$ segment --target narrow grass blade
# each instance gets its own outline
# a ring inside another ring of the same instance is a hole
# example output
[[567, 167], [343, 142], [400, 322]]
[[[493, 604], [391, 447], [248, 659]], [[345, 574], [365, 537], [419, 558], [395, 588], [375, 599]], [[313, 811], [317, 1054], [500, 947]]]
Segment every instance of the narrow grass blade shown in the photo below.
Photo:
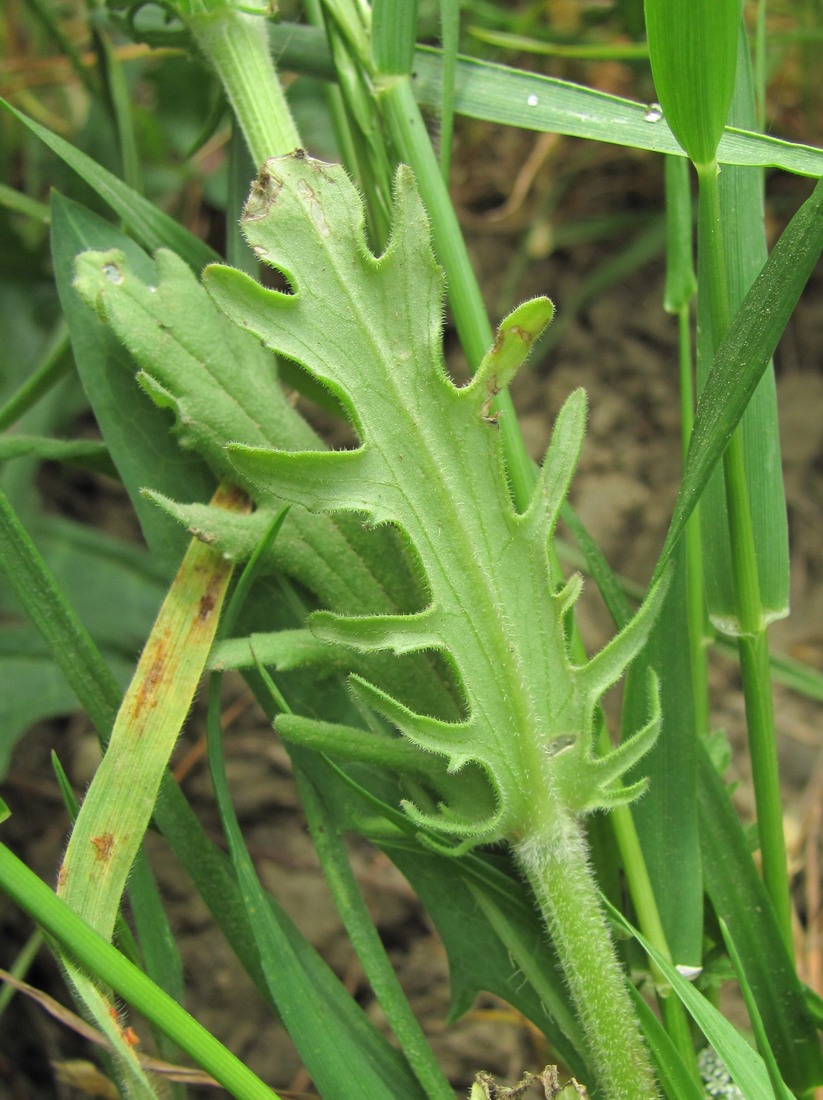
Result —
[[19, 521], [5, 494], [0, 489], [0, 564], [9, 584], [52, 653], [61, 655], [60, 667], [77, 697], [86, 708], [95, 726], [105, 738], [111, 728], [120, 701], [120, 690], [101, 654], [67, 602], [43, 559]]
[[768, 364], [823, 246], [823, 184], [821, 180], [784, 231], [743, 302], [716, 354], [699, 402], [687, 461], [672, 520], [656, 570], [658, 575], [670, 556], [696, 503]]
[[747, 983], [740, 958], [725, 922], [721, 918], [720, 923], [721, 930], [728, 954], [734, 968], [745, 1003], [758, 1048], [766, 1066], [775, 1096], [780, 1100], [793, 1100], [793, 1096], [782, 1079], [771, 1048], [770, 1042], [756, 1003]]
[[[464, 116], [532, 130], [552, 132], [683, 157], [684, 153], [664, 119], [649, 122], [647, 105], [522, 70], [460, 56], [455, 77], [455, 112]], [[816, 178], [823, 174], [823, 149], [729, 128], [724, 134], [717, 151], [718, 162], [773, 167]], [[333, 81], [334, 70], [323, 35], [309, 28], [283, 24], [271, 26], [271, 38], [283, 66]], [[413, 69], [413, 90], [419, 105], [437, 111], [442, 100], [443, 61], [440, 50], [418, 46]]]
[[[144, 853], [134, 861], [128, 887], [129, 897], [134, 923], [146, 974], [179, 1003], [183, 1003], [184, 995], [183, 968], [179, 950], [151, 870]], [[162, 1053], [168, 1059], [173, 1054], [167, 1050]]]
[[20, 457], [32, 456], [45, 461], [57, 461], [96, 471], [116, 478], [116, 471], [111, 462], [105, 445], [93, 440], [60, 440], [49, 437], [18, 435], [0, 437], [0, 462]]
[[586, 565], [597, 586], [617, 630], [621, 630], [628, 623], [632, 616], [632, 610], [626, 595], [597, 544], [583, 524], [568, 501], [564, 501], [561, 510], [561, 517], [571, 533], [584, 557]]
[[97, 20], [92, 26], [92, 39], [96, 49], [119, 148], [124, 183], [138, 194], [142, 191], [142, 174], [140, 166], [140, 159], [131, 111], [130, 94], [122, 63], [118, 57], [106, 28]]
[[26, 412], [61, 379], [71, 372], [73, 365], [70, 350], [68, 331], [65, 320], [61, 318], [43, 358], [39, 364], [0, 409], [0, 430], [4, 430], [21, 417]]
[[634, 936], [659, 967], [698, 1026], [722, 1059], [744, 1096], [761, 1100], [773, 1097], [769, 1079], [764, 1063], [760, 1056], [708, 999], [678, 973], [676, 969], [647, 943], [644, 937], [615, 909], [607, 903], [610, 916], [623, 928]]
[[277, 1100], [277, 1095], [184, 1010], [75, 913], [4, 845], [0, 844], [0, 887], [49, 934], [59, 941], [65, 951], [172, 1038], [174, 1042], [234, 1095], [249, 1100]]
[[706, 1094], [685, 1062], [658, 1018], [649, 1005], [632, 984], [629, 989], [657, 1070], [658, 1078], [668, 1100], [705, 1100]]
[[698, 791], [702, 859], [707, 893], [716, 913], [727, 925], [739, 955], [747, 984], [757, 1005], [770, 1045], [784, 1078], [793, 1089], [801, 1092], [823, 1082], [823, 1056], [817, 1038], [815, 1024], [808, 1011], [800, 983], [783, 942], [761, 879], [758, 875], [739, 821], [721, 781], [705, 751], [701, 749], [698, 759], [699, 778]]
[[364, 972], [408, 1063], [428, 1100], [451, 1100], [453, 1092], [431, 1049], [402, 989], [358, 887], [335, 820], [324, 798], [325, 782], [321, 787], [300, 768], [297, 775], [301, 799], [323, 871], [353, 947], [363, 967]]
[[150, 251], [163, 247], [171, 248], [185, 259], [195, 271], [200, 271], [203, 267], [219, 258], [216, 253], [177, 222], [74, 146], [18, 111], [4, 100], [0, 99], [0, 107], [16, 118], [85, 180], [125, 223], [144, 246]]
[[48, 206], [34, 199], [22, 192], [3, 183], [0, 183], [0, 208], [5, 208], [47, 226], [50, 216]]
[[27, 6], [42, 23], [59, 48], [60, 53], [66, 57], [76, 77], [93, 98], [98, 92], [92, 75], [72, 37], [65, 32], [59, 9], [55, 10], [48, 0], [28, 0]]
[[439, 140], [440, 148], [439, 157], [443, 179], [447, 184], [450, 176], [451, 150], [453, 138], [455, 85], [460, 27], [460, 7], [459, 0], [440, 0], [440, 19], [443, 63], [441, 100], [439, 114]]
[[664, 307], [667, 312], [676, 313], [687, 308], [696, 292], [696, 281], [693, 259], [693, 230], [689, 175], [689, 165], [681, 158], [667, 157], [665, 165], [666, 197], [666, 279], [664, 293]]

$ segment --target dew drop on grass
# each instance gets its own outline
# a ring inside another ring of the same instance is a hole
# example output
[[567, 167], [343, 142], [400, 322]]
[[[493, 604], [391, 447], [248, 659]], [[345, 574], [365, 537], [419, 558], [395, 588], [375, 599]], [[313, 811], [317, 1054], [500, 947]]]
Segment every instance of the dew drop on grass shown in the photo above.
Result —
[[539, 102], [538, 96], [534, 94], [530, 94], [527, 99], [527, 105], [531, 107], [536, 107]]
[[646, 105], [644, 112], [644, 117], [645, 121], [652, 123], [660, 121], [663, 116], [663, 111], [661, 105], [658, 103], [654, 102]]

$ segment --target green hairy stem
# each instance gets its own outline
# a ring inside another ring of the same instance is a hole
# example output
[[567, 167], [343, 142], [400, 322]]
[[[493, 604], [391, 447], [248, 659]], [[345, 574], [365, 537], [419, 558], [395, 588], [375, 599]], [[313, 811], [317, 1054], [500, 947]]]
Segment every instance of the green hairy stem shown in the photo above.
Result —
[[[318, 639], [370, 655], [351, 679], [353, 691], [427, 756], [432, 802], [402, 804], [425, 843], [457, 855], [481, 843], [508, 842], [535, 894], [578, 1009], [604, 1095], [615, 1100], [645, 1100], [658, 1095], [588, 862], [582, 816], [627, 803], [643, 790], [643, 781], [624, 787], [620, 778], [651, 747], [660, 726], [655, 683], [650, 684], [650, 717], [638, 734], [603, 756], [594, 753], [594, 717], [599, 700], [644, 644], [664, 594], [666, 579], [656, 585], [630, 624], [591, 660], [576, 666], [569, 655], [565, 620], [580, 591], [579, 577], [564, 583], [552, 565], [548, 549], [584, 438], [586, 407], [583, 391], [573, 392], [558, 415], [548, 453], [527, 509], [517, 513], [511, 499], [492, 400], [506, 387], [554, 311], [545, 297], [525, 302], [507, 318], [470, 384], [459, 388], [447, 377], [441, 347], [443, 276], [432, 253], [427, 219], [410, 170], [401, 166], [395, 181], [393, 231], [385, 253], [376, 259], [365, 246], [361, 200], [343, 169], [297, 154], [265, 162], [242, 218], [244, 233], [257, 256], [287, 277], [293, 292], [270, 291], [236, 270], [214, 266], [205, 272], [206, 289], [227, 318], [327, 386], [345, 408], [361, 443], [352, 451], [272, 448], [221, 439], [236, 476], [264, 511], [285, 500], [314, 513], [353, 513], [369, 526], [392, 525], [423, 578], [429, 601], [424, 609], [401, 615], [366, 606], [357, 615], [315, 611], [308, 624]], [[433, 717], [424, 695], [419, 712], [373, 681], [367, 664], [384, 652], [438, 651], [454, 674], [464, 706], [453, 720]], [[120, 279], [122, 256], [90, 253], [79, 260], [77, 287], [103, 313], [128, 280]], [[236, 532], [214, 512], [208, 524], [210, 542], [236, 549]], [[170, 405], [168, 392], [149, 389], [155, 399]]]

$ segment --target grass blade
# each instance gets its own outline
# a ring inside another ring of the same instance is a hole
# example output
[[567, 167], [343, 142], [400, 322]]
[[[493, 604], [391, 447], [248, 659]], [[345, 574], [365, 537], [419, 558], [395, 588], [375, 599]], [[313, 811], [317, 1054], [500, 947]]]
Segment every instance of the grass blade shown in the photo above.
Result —
[[699, 778], [698, 789], [702, 859], [707, 893], [716, 913], [726, 923], [739, 955], [747, 984], [755, 1000], [772, 1049], [783, 1076], [791, 1087], [801, 1092], [823, 1081], [823, 1059], [814, 1024], [807, 1009], [801, 986], [779, 932], [775, 918], [737, 817], [722, 783], [705, 751], [701, 750], [698, 759]]
[[669, 1100], [705, 1100], [706, 1093], [689, 1069], [660, 1021], [638, 991], [630, 984], [629, 989], [642, 1025], [645, 1037], [655, 1062], [659, 1080]]
[[758, 1048], [766, 1066], [775, 1096], [781, 1100], [793, 1100], [793, 1097], [780, 1075], [763, 1022], [755, 1001], [745, 979], [741, 960], [725, 923], [721, 918], [720, 925], [727, 951], [738, 979]]
[[[116, 719], [105, 754], [85, 798], [73, 830], [58, 879], [58, 891], [67, 903], [103, 934], [110, 937], [127, 877], [151, 816], [160, 782], [181, 726], [187, 714], [212, 643], [232, 566], [211, 548], [193, 540], [162, 607]], [[249, 506], [245, 496], [228, 486], [217, 489], [215, 504], [230, 511], [245, 511]]]
[[[749, 500], [756, 543], [758, 579], [765, 621], [769, 622], [788, 614], [789, 590], [789, 563], [787, 517], [780, 456], [776, 393], [773, 368], [770, 363], [756, 389], [741, 421]], [[731, 165], [722, 170], [719, 180], [721, 211], [727, 255], [727, 279], [731, 312], [737, 310], [766, 260], [762, 173], [756, 169]], [[718, 629], [735, 631], [737, 608], [728, 533], [726, 494], [720, 470], [709, 482], [701, 503], [701, 525], [709, 615]], [[738, 74], [730, 116], [732, 122], [755, 126], [754, 94], [745, 35], [740, 33]], [[711, 363], [711, 331], [704, 297], [698, 301], [697, 342], [699, 391], [704, 383]]]
[[86, 923], [59, 898], [4, 845], [0, 844], [0, 887], [75, 959], [109, 986], [160, 1029], [234, 1095], [249, 1100], [277, 1100], [277, 1095], [180, 1006], [118, 952], [109, 942]]
[[58, 663], [76, 696], [86, 708], [93, 723], [103, 737], [107, 736], [119, 706], [120, 690], [98, 649], [68, 603], [39, 552], [20, 523], [5, 494], [0, 489], [0, 566], [14, 592], [51, 652], [59, 656]]
[[[208, 712], [208, 746], [210, 766], [220, 816], [267, 985], [291, 1037], [321, 1095], [338, 1097], [342, 1100], [357, 1100], [364, 1095], [380, 1098], [423, 1096], [406, 1065], [332, 976], [318, 983], [304, 970], [270, 904], [253, 865], [234, 810], [226, 776], [220, 724], [220, 672], [211, 676]], [[223, 630], [231, 630], [266, 550], [281, 526], [287, 510], [283, 507], [272, 521], [257, 551], [245, 568], [226, 614]], [[326, 1026], [318, 1028], [319, 1020], [326, 1020]]]
[[763, 374], [823, 246], [823, 184], [821, 180], [785, 230], [748, 293], [717, 352], [699, 402], [685, 470], [665, 544], [656, 568], [656, 576], [661, 573], [683, 531], [686, 522]]
[[[652, 122], [647, 119], [647, 105], [527, 71], [461, 56], [458, 60], [455, 81], [455, 112], [464, 116], [532, 130], [552, 132], [678, 156], [685, 155], [664, 119]], [[815, 178], [823, 175], [823, 149], [732, 128], [725, 130], [716, 153], [720, 164], [739, 164], [772, 167]], [[271, 27], [271, 38], [283, 66], [333, 81], [334, 71], [323, 36], [309, 28], [284, 24]], [[443, 62], [440, 50], [430, 47], [417, 47], [412, 75], [414, 94], [419, 104], [437, 112], [442, 101]]]
[[[455, 83], [455, 112], [464, 116], [539, 131], [552, 132], [646, 150], [683, 156], [683, 151], [663, 118], [653, 123], [647, 119], [647, 105], [572, 84], [568, 82], [461, 56], [458, 62]], [[823, 174], [823, 150], [735, 129], [725, 131], [717, 151], [719, 163], [751, 164], [778, 168], [815, 178]], [[442, 61], [437, 50], [420, 47], [415, 55], [414, 76], [415, 95], [421, 105], [436, 109], [441, 99]]]
[[17, 110], [0, 97], [0, 107], [16, 118], [85, 180], [131, 230], [137, 239], [150, 251], [163, 247], [171, 248], [185, 259], [194, 270], [198, 271], [219, 257], [212, 249], [130, 187], [77, 148]]
[[734, 85], [740, 12], [740, 0], [645, 0], [646, 25], [651, 66], [657, 97], [662, 105], [667, 122], [682, 148], [695, 164], [705, 164], [713, 161], [726, 122]]
[[609, 906], [610, 915], [622, 927], [633, 935], [655, 961], [698, 1026], [725, 1063], [744, 1096], [764, 1100], [773, 1096], [768, 1075], [762, 1059], [719, 1011], [692, 985], [681, 976], [674, 967], [655, 951], [639, 932], [630, 925], [617, 910]]
[[642, 726], [648, 715], [647, 668], [654, 668], [659, 678], [663, 719], [661, 732], [654, 746], [637, 765], [632, 774], [633, 779], [649, 778], [649, 789], [631, 809], [655, 892], [660, 917], [674, 964], [700, 968], [702, 961], [703, 935], [703, 892], [696, 795], [697, 777], [694, 715], [689, 650], [682, 642], [687, 626], [686, 616], [685, 569], [682, 553], [677, 560], [675, 575], [647, 646], [629, 673], [622, 718], [623, 738]]
[[388, 75], [407, 75], [411, 71], [414, 59], [418, 9], [418, 0], [373, 0], [371, 34], [373, 58], [379, 72]]

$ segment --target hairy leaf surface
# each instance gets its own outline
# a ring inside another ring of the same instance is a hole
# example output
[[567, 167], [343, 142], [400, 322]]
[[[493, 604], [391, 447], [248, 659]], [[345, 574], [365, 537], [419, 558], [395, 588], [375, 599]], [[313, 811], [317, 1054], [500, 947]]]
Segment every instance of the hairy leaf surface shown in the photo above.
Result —
[[343, 169], [297, 155], [266, 162], [243, 214], [244, 231], [256, 255], [286, 276], [294, 292], [270, 291], [237, 271], [217, 266], [206, 270], [206, 287], [227, 316], [327, 386], [345, 407], [362, 442], [352, 451], [281, 451], [230, 445], [228, 454], [241, 476], [262, 490], [317, 511], [353, 511], [400, 528], [418, 555], [431, 597], [428, 606], [417, 614], [348, 616], [319, 612], [309, 622], [318, 637], [367, 651], [440, 649], [457, 670], [466, 700], [466, 718], [450, 723], [415, 712], [363, 679], [356, 679], [356, 691], [421, 748], [446, 755], [451, 772], [473, 760], [486, 769], [496, 795], [496, 811], [483, 820], [444, 804], [437, 816], [406, 806], [413, 819], [468, 843], [529, 833], [536, 789], [571, 812], [583, 812], [634, 796], [615, 785], [620, 775], [651, 743], [657, 722], [606, 760], [594, 760], [591, 742], [592, 715], [597, 699], [619, 676], [644, 639], [660, 592], [656, 590], [632, 625], [582, 668], [571, 665], [562, 618], [580, 588], [553, 575], [547, 548], [579, 454], [586, 422], [583, 391], [573, 393], [560, 413], [542, 472], [527, 511], [517, 515], [510, 499], [496, 425], [489, 415], [490, 398], [509, 381], [553, 311], [547, 298], [526, 302], [504, 321], [495, 344], [470, 384], [458, 389], [445, 372], [441, 344], [443, 278], [432, 254], [426, 217], [409, 170], [401, 167], [396, 178], [394, 228], [386, 253], [377, 259], [365, 247], [361, 201]]

